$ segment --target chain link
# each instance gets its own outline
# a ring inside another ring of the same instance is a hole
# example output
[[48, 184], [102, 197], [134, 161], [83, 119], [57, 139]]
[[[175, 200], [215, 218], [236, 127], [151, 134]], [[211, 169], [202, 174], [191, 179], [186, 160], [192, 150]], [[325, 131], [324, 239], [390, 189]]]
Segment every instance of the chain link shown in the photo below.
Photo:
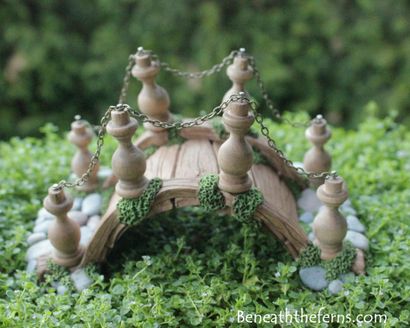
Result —
[[212, 75], [219, 72], [226, 66], [232, 63], [234, 58], [238, 54], [238, 50], [234, 50], [219, 63], [214, 65], [210, 69], [197, 72], [188, 72], [184, 71], [171, 67], [169, 63], [159, 61], [158, 56], [152, 53], [152, 57], [160, 62], [160, 66], [166, 71], [176, 76], [191, 79], [201, 79]]
[[253, 70], [254, 75], [258, 86], [261, 91], [264, 100], [267, 106], [274, 116], [276, 118], [281, 121], [290, 125], [297, 128], [305, 128], [311, 125], [311, 121], [303, 122], [293, 122], [283, 117], [279, 110], [275, 107], [273, 103], [261, 78], [261, 76], [256, 64], [254, 56], [248, 56], [249, 63]]
[[146, 115], [134, 109], [127, 104], [120, 104], [116, 106], [116, 110], [124, 111], [128, 111], [131, 117], [133, 117], [142, 123], [150, 123], [155, 127], [167, 129], [177, 129], [177, 130], [201, 125], [219, 115], [223, 113], [223, 112], [231, 102], [241, 101], [245, 101], [250, 102], [250, 100], [243, 95], [231, 95], [228, 100], [224, 101], [219, 105], [215, 107], [212, 111], [202, 116], [196, 118], [189, 121], [172, 121], [166, 122], [150, 118]]
[[118, 102], [119, 104], [123, 104], [126, 100], [130, 81], [132, 69], [135, 63], [135, 55], [131, 54], [128, 59], [128, 64], [125, 69], [125, 74], [123, 80], [123, 85], [121, 89], [119, 98]]
[[53, 185], [53, 189], [61, 189], [65, 187], [72, 188], [83, 185], [89, 178], [90, 175], [99, 161], [99, 160], [104, 143], [104, 137], [106, 133], [106, 127], [111, 117], [111, 112], [116, 109], [116, 106], [110, 106], [105, 113], [101, 119], [101, 125], [98, 130], [97, 139], [96, 150], [92, 156], [88, 167], [86, 172], [82, 176], [78, 178], [73, 182], [69, 182], [65, 180], [62, 180], [58, 183]]
[[270, 137], [269, 129], [266, 126], [263, 121], [263, 117], [260, 112], [256, 111], [256, 104], [253, 100], [250, 105], [254, 114], [255, 120], [259, 125], [261, 133], [267, 140], [269, 147], [275, 151], [275, 152], [286, 165], [291, 168], [297, 171], [298, 174], [305, 177], [305, 178], [312, 179], [334, 177], [338, 176], [337, 175], [336, 171], [329, 172], [313, 173], [305, 171], [302, 167], [296, 167], [293, 162], [286, 157], [282, 150], [280, 150], [273, 138]]

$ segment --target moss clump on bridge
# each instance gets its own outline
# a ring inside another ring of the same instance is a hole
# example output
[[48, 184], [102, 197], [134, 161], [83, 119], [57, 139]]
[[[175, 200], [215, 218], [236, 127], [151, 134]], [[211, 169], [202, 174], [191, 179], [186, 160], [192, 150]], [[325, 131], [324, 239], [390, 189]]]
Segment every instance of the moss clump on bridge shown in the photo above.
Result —
[[252, 189], [246, 192], [236, 195], [234, 199], [233, 207], [234, 217], [242, 222], [248, 222], [252, 219], [257, 208], [263, 201], [263, 196], [261, 192], [256, 188], [252, 188]]
[[219, 179], [218, 175], [213, 174], [209, 174], [204, 176], [200, 179], [199, 186], [198, 198], [201, 206], [203, 208], [207, 211], [213, 211], [221, 209], [225, 207], [225, 199], [218, 187], [218, 183]]
[[157, 194], [162, 186], [162, 180], [159, 178], [153, 178], [148, 184], [148, 185], [144, 191], [139, 197], [132, 199], [123, 199], [117, 204], [117, 208], [119, 212], [119, 218], [120, 222], [124, 224], [133, 226], [139, 224], [146, 216], [149, 212], [151, 208]]

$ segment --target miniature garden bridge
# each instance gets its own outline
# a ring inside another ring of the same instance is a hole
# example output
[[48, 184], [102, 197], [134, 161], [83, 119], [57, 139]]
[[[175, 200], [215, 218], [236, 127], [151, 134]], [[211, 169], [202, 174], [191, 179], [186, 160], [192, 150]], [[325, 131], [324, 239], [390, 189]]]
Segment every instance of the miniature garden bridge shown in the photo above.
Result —
[[[225, 211], [231, 214], [235, 196], [249, 191], [253, 186], [263, 194], [263, 203], [257, 207], [253, 217], [263, 225], [282, 242], [292, 256], [296, 258], [309, 241], [299, 225], [295, 199], [287, 183], [303, 188], [307, 183], [292, 165], [288, 165], [276, 150], [270, 147], [267, 139], [249, 134], [254, 117], [244, 86], [245, 82], [253, 77], [253, 69], [248, 62], [248, 57], [242, 53], [236, 56], [226, 72], [234, 84], [224, 97], [227, 106], [223, 111], [223, 123], [226, 134], [218, 133], [209, 121], [198, 124], [186, 124], [177, 134], [185, 140], [181, 143], [171, 144], [169, 127], [173, 121], [169, 108], [170, 101], [167, 92], [154, 82], [161, 66], [152, 57], [150, 53], [141, 51], [136, 54], [132, 72], [144, 84], [137, 100], [140, 110], [149, 119], [164, 123], [163, 127], [148, 120], [144, 123], [145, 131], [133, 144], [131, 139], [138, 125], [128, 105], [118, 106], [110, 112], [111, 116], [107, 126], [107, 132], [118, 140], [119, 145], [112, 159], [113, 176], [110, 181], [116, 184], [116, 190], [111, 199], [109, 206], [89, 244], [83, 250], [79, 245], [80, 229], [66, 216], [72, 203], [61, 188], [50, 188], [44, 203], [46, 209], [57, 217], [56, 223], [49, 233], [49, 237], [56, 251], [52, 255], [54, 262], [67, 267], [80, 267], [92, 262], [104, 261], [108, 253], [129, 226], [121, 223], [116, 204], [122, 199], [136, 199], [143, 193], [151, 179], [161, 178], [162, 184], [146, 217], [151, 218], [158, 214], [177, 208], [201, 205], [198, 196], [201, 176], [216, 174], [219, 178], [218, 187], [225, 199]], [[86, 148], [90, 138], [82, 121], [73, 122], [70, 138], [80, 149], [72, 163], [73, 171], [80, 177], [89, 176], [81, 184], [80, 189], [88, 191], [95, 188], [96, 170], [87, 170], [87, 164], [94, 161]], [[315, 170], [324, 172], [330, 164], [322, 146], [329, 136], [325, 120], [316, 120], [309, 129], [314, 145], [315, 156], [324, 155], [317, 161], [311, 161], [312, 171], [317, 163], [326, 163]], [[253, 151], [260, 153], [266, 159], [265, 163], [253, 163]], [[142, 150], [156, 146], [156, 151], [146, 159]], [[304, 166], [309, 165], [309, 157]]]

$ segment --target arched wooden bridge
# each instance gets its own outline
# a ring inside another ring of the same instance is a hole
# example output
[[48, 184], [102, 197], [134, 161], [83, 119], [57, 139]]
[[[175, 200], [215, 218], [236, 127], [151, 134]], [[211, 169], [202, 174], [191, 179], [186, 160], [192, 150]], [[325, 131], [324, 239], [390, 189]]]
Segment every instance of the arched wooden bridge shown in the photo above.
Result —
[[[168, 131], [158, 132], [147, 131], [136, 141], [136, 145], [142, 149], [155, 145], [159, 147], [147, 160], [147, 167], [145, 175], [149, 179], [159, 176], [163, 181], [163, 185], [157, 196], [147, 219], [151, 219], [158, 214], [177, 208], [199, 205], [198, 197], [198, 186], [200, 177], [210, 173], [219, 174], [219, 169], [217, 159], [217, 152], [223, 141], [208, 123], [204, 125], [181, 130], [179, 134], [187, 140], [181, 144], [167, 145], [168, 139]], [[299, 225], [295, 199], [285, 181], [290, 181], [301, 188], [306, 185], [295, 170], [285, 165], [275, 152], [269, 148], [265, 139], [246, 136], [247, 141], [262, 154], [269, 164], [254, 164], [249, 172], [253, 185], [263, 193], [264, 201], [258, 208], [255, 214], [255, 219], [261, 221], [271, 233], [283, 243], [293, 257], [297, 257], [301, 249], [307, 246], [308, 240], [304, 232]], [[128, 227], [120, 223], [117, 214], [116, 205], [120, 198], [115, 192], [99, 227], [85, 250], [80, 266], [93, 262], [102, 262]], [[227, 210], [232, 209], [233, 195], [224, 192]]]

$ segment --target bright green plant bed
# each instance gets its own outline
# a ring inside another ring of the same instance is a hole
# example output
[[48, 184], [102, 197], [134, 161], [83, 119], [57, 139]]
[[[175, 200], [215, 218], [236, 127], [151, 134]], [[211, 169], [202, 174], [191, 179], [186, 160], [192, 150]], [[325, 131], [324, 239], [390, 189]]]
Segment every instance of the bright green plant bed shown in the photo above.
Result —
[[[313, 313], [325, 306], [325, 313], [351, 313], [351, 315], [381, 313], [388, 314], [389, 320], [387, 326], [405, 327], [410, 324], [408, 305], [410, 294], [409, 222], [410, 204], [410, 133], [390, 118], [380, 120], [373, 117], [375, 106], [369, 105], [367, 120], [355, 131], [336, 130], [328, 148], [333, 155], [334, 167], [347, 181], [351, 199], [362, 221], [366, 224], [371, 245], [368, 262], [368, 276], [362, 276], [345, 285], [343, 292], [336, 296], [329, 295], [327, 291], [316, 293], [306, 289], [301, 285], [296, 269], [297, 265], [276, 240], [253, 225], [243, 224], [232, 218], [204, 212], [199, 209], [187, 209], [145, 221], [125, 235], [117, 247], [109, 265], [102, 267], [94, 276], [97, 280], [88, 290], [59, 295], [49, 283], [38, 285], [35, 276], [25, 273], [26, 236], [33, 226], [35, 216], [49, 185], [68, 174], [73, 147], [47, 127], [45, 139], [15, 139], [0, 145], [0, 326], [5, 327], [150, 327], [184, 327], [196, 325], [203, 327], [228, 326], [235, 322], [238, 310], [257, 314], [277, 313], [281, 310], [303, 308], [305, 312]], [[304, 139], [304, 131], [276, 125], [272, 130], [277, 141], [292, 160], [300, 160], [308, 146]], [[107, 165], [116, 142], [107, 138], [107, 149], [104, 153], [103, 164]]]

